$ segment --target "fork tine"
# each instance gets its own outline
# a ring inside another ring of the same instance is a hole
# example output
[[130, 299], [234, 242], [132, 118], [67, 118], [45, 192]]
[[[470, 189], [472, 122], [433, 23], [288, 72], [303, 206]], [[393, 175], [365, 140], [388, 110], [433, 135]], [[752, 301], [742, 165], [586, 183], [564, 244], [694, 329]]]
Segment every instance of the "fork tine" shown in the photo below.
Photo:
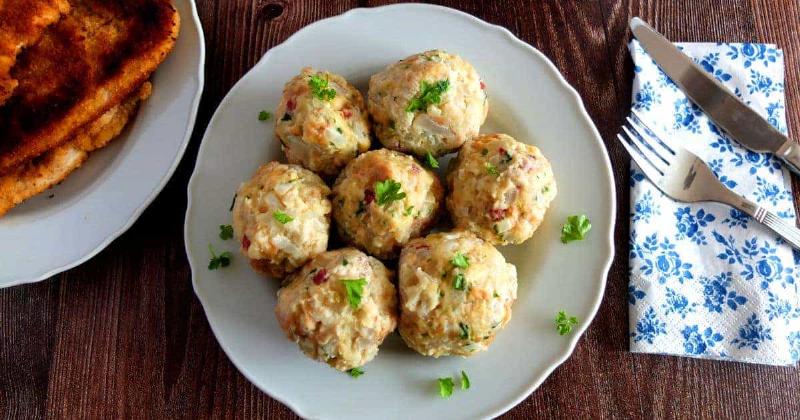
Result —
[[642, 143], [666, 163], [670, 165], [675, 154], [674, 151], [668, 148], [660, 142], [660, 139], [651, 132], [650, 133], [646, 132], [644, 128], [629, 117], [626, 117], [626, 120], [630, 126], [631, 130], [635, 133], [634, 139], [637, 143]]
[[629, 130], [628, 126], [622, 125], [623, 132], [628, 135], [627, 136], [629, 140], [629, 144], [638, 150], [639, 154], [643, 155], [651, 164], [663, 174], [665, 173], [670, 163], [653, 151], [652, 146], [643, 141], [640, 137]]
[[629, 144], [621, 134], [618, 134], [617, 137], [620, 142], [627, 151], [632, 159], [639, 167], [642, 171], [656, 186], [662, 177], [663, 172], [659, 171], [657, 168], [650, 164], [648, 160], [642, 155], [639, 152], [634, 146]]
[[632, 108], [631, 112], [635, 117], [639, 125], [644, 129], [645, 133], [659, 141], [662, 145], [667, 147], [672, 153], [672, 154], [677, 155], [679, 148], [672, 140], [665, 136], [659, 136], [650, 126], [641, 115], [639, 112]]

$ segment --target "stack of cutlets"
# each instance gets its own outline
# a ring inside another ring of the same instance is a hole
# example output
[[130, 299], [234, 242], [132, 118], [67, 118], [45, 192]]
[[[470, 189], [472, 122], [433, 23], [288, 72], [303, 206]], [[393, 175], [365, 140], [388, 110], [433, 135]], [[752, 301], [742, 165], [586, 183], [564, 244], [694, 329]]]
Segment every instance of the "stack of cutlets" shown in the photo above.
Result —
[[140, 103], [149, 97], [152, 87], [148, 79], [173, 48], [179, 29], [179, 15], [169, 0], [0, 0], [0, 216], [16, 205], [60, 182], [85, 161], [91, 151], [103, 147], [120, 134], [135, 114]]

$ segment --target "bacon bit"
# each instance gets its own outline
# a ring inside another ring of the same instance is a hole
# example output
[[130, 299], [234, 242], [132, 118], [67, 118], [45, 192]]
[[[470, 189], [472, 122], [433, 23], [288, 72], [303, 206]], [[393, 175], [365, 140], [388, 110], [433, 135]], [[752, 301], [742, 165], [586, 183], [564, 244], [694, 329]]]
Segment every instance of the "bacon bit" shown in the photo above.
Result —
[[349, 118], [352, 117], [352, 113], [351, 109], [347, 108], [345, 108], [342, 110], [342, 114], [345, 118]]
[[242, 247], [246, 250], [248, 250], [251, 244], [251, 242], [247, 236], [245, 236], [247, 235], [243, 236], [241, 243]]
[[421, 170], [419, 166], [415, 164], [411, 166], [411, 171], [413, 174], [417, 174], [420, 173]]
[[375, 194], [373, 190], [371, 189], [366, 189], [364, 195], [364, 200], [367, 205], [368, 205], [375, 200]]
[[287, 110], [292, 111], [296, 108], [296, 104], [293, 98], [288, 100], [286, 105], [287, 109]]
[[493, 221], [497, 221], [501, 220], [506, 217], [505, 216], [507, 211], [507, 209], [491, 209], [489, 212], [490, 217]]
[[419, 250], [420, 249], [429, 249], [430, 247], [430, 246], [424, 243], [420, 243], [418, 244], [414, 244], [413, 246], [414, 248]]
[[481, 79], [480, 83], [480, 87], [483, 91], [486, 87], [486, 85], [485, 84]]
[[499, 153], [505, 155], [507, 152], [504, 148], [500, 147], [498, 150]]
[[314, 275], [313, 280], [314, 284], [319, 285], [327, 281], [328, 279], [328, 274], [327, 270], [323, 268], [324, 269], [321, 269]]

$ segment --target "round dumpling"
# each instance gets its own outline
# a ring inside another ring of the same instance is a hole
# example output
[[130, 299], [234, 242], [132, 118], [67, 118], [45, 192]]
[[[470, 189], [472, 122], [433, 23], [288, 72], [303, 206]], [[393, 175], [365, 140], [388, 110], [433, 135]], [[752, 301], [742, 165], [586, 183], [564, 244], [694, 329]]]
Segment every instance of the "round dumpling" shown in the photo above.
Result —
[[486, 118], [488, 110], [488, 99], [484, 84], [471, 64], [460, 57], [440, 50], [433, 50], [414, 55], [391, 65], [383, 71], [372, 76], [369, 84], [368, 107], [374, 123], [376, 135], [385, 147], [414, 154], [421, 157], [430, 153], [434, 156], [441, 156], [457, 149], [467, 140], [477, 135]]
[[368, 150], [370, 146], [369, 127], [368, 119], [361, 93], [341, 76], [329, 72], [319, 71], [307, 67], [285, 85], [282, 99], [276, 111], [275, 133], [279, 141], [289, 163], [299, 164], [317, 173], [328, 176], [334, 176], [351, 160], [359, 154]]
[[352, 248], [320, 253], [299, 271], [291, 276], [287, 285], [279, 290], [275, 312], [278, 322], [288, 338], [297, 344], [308, 357], [324, 362], [337, 369], [344, 371], [364, 365], [375, 357], [382, 342], [395, 328], [397, 323], [395, 287], [390, 280], [392, 273], [378, 260]]
[[542, 221], [546, 211], [557, 193], [556, 184], [550, 163], [541, 153], [537, 147], [519, 142], [506, 134], [492, 134], [478, 137], [466, 143], [451, 164], [447, 178], [450, 193], [447, 199], [447, 207], [456, 226], [473, 232], [493, 244], [520, 244], [531, 237]]
[[442, 206], [444, 190], [438, 177], [410, 156], [384, 148], [363, 154], [351, 162], [340, 175], [333, 188], [334, 199], [334, 219], [343, 238], [374, 256], [384, 259], [395, 257], [404, 243], [420, 235], [437, 220]]
[[516, 268], [507, 262], [495, 247], [467, 231], [457, 231], [449, 233], [437, 233], [410, 241], [403, 249], [399, 261], [400, 321], [399, 332], [409, 347], [424, 355], [436, 357], [447, 355], [469, 356], [477, 352], [486, 350], [493, 341], [497, 332], [510, 321], [512, 307], [517, 295], [517, 279]]
[[237, 192], [233, 208], [233, 230], [241, 245], [240, 249], [257, 271], [280, 278], [300, 267], [314, 256], [326, 250], [329, 236], [331, 204], [329, 198], [330, 190], [320, 177], [308, 170], [296, 165], [269, 162], [259, 168], [253, 177], [241, 185]]

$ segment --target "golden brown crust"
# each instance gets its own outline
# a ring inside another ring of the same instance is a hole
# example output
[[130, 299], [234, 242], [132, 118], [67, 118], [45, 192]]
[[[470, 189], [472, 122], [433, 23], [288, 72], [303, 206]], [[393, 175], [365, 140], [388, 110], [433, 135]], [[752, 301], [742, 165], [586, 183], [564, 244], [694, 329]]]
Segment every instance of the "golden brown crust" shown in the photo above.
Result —
[[62, 15], [69, 11], [70, 6], [67, 0], [0, 0], [0, 106], [6, 101], [18, 84], [18, 81], [11, 76], [11, 70], [15, 65], [17, 57], [23, 49], [37, 42], [47, 27], [60, 19]]
[[136, 93], [105, 113], [101, 117], [80, 129], [70, 141], [47, 152], [41, 156], [15, 168], [7, 174], [0, 176], [0, 217], [15, 206], [60, 182], [75, 170], [79, 168], [88, 157], [90, 152], [103, 147], [118, 136], [136, 112], [139, 104], [151, 95], [151, 83], [145, 82]]
[[0, 111], [0, 174], [69, 140], [77, 129], [94, 120], [121, 102], [146, 80], [173, 48], [179, 29], [179, 15], [169, 0], [74, 0], [69, 14], [47, 29], [37, 44], [28, 48], [19, 57], [10, 74], [20, 82], [12, 96]]

